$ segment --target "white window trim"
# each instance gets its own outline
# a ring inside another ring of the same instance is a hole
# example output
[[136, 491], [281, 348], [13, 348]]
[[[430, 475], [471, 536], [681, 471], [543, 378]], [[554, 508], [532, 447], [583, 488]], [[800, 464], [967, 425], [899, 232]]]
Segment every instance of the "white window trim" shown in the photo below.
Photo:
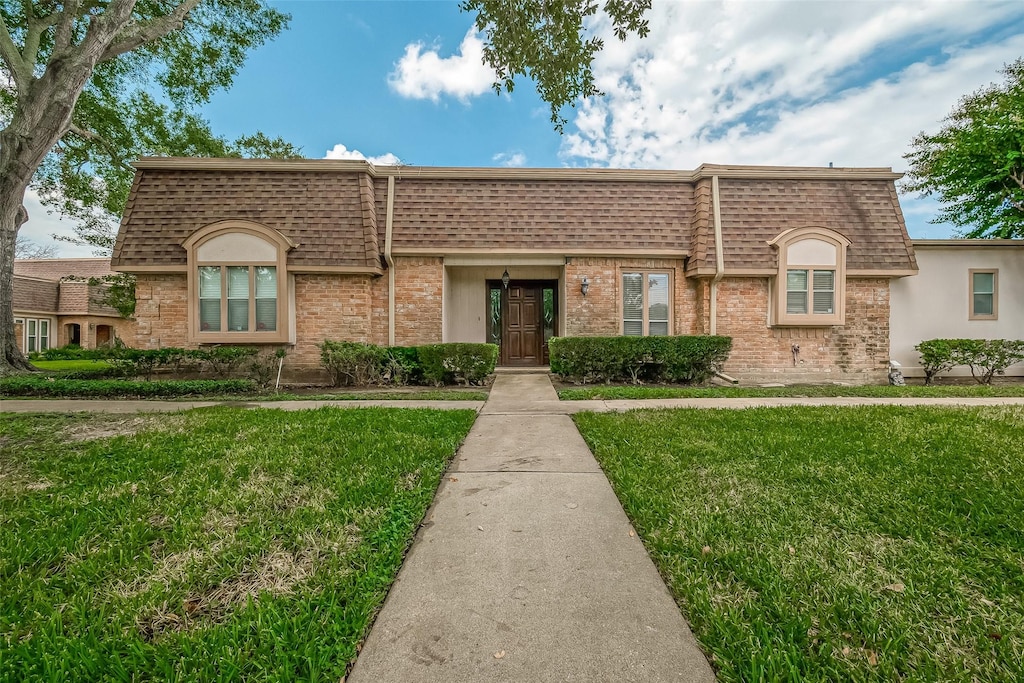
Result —
[[[978, 269], [968, 269], [968, 302], [969, 320], [988, 321], [998, 320], [998, 301], [999, 279], [999, 268], [978, 268]], [[974, 307], [974, 274], [993, 274], [992, 309], [992, 314], [976, 314]]]

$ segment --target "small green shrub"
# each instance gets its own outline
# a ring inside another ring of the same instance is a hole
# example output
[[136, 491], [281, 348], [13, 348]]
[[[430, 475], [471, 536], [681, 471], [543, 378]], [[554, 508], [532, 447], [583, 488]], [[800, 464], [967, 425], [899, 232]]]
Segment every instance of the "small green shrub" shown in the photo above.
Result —
[[423, 382], [423, 374], [418, 355], [419, 347], [407, 347], [395, 346], [387, 348], [388, 355], [387, 364], [385, 368], [385, 378], [389, 383], [397, 385], [415, 385]]
[[959, 340], [934, 339], [919, 343], [915, 348], [920, 354], [922, 367], [925, 373], [925, 385], [931, 385], [938, 374], [949, 371], [956, 364], [953, 357], [954, 343]]
[[257, 388], [251, 380], [192, 380], [134, 381], [117, 379], [105, 380], [87, 380], [58, 378], [35, 375], [16, 375], [0, 379], [0, 396], [63, 398], [135, 398], [201, 396], [226, 394], [255, 393]]
[[51, 348], [41, 352], [33, 352], [30, 356], [30, 360], [39, 360], [39, 359], [51, 361], [62, 360], [100, 360], [109, 358], [115, 353], [116, 349], [108, 347], [95, 349], [84, 349], [77, 345], [71, 344], [63, 347]]
[[424, 345], [417, 347], [417, 356], [422, 372], [424, 382], [437, 386], [460, 383], [479, 385], [494, 371], [498, 356], [498, 348], [495, 344], [477, 343], [447, 343], [443, 344]]
[[287, 355], [286, 349], [281, 348], [274, 350], [262, 350], [255, 355], [251, 356], [247, 368], [248, 377], [262, 389], [267, 389], [276, 383], [280, 364]]
[[947, 371], [956, 366], [969, 366], [973, 379], [982, 384], [991, 384], [994, 375], [1003, 374], [1010, 365], [1024, 361], [1024, 341], [997, 339], [935, 339], [922, 342], [914, 347], [920, 353], [922, 366], [925, 373], [925, 384], [929, 385], [937, 374]]
[[375, 345], [356, 342], [338, 342], [326, 340], [318, 346], [321, 350], [321, 363], [328, 371], [334, 386], [361, 386], [384, 383], [385, 369], [388, 364], [388, 353], [386, 348]]
[[642, 337], [619, 336], [615, 337], [575, 337], [553, 338], [549, 341], [551, 370], [563, 378], [577, 383], [627, 381], [634, 383], [651, 382], [693, 383], [705, 381], [724, 364], [731, 349], [732, 338], [719, 336], [662, 336]]

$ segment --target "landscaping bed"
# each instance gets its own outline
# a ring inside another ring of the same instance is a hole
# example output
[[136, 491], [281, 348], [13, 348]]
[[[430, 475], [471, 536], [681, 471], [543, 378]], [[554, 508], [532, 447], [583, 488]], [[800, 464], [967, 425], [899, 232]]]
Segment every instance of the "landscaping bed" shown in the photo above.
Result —
[[170, 415], [126, 417], [90, 415], [5, 416], [0, 428], [0, 680], [338, 680], [344, 677], [389, 587], [447, 465], [475, 419], [472, 411], [322, 409], [296, 412], [216, 408]]
[[624, 414], [580, 413], [574, 418], [722, 680], [881, 680], [978, 681], [1024, 680], [1024, 534], [1020, 533], [1024, 509], [1024, 409], [1018, 407], [969, 409], [876, 407], [850, 408], [793, 407], [768, 409], [635, 411]]

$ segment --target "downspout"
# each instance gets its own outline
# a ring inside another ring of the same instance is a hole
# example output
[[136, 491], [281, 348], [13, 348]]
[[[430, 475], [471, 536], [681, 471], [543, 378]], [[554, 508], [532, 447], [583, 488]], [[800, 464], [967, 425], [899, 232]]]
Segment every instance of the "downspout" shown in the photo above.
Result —
[[[719, 176], [712, 176], [712, 194], [713, 220], [716, 256], [715, 274], [710, 285], [710, 335], [717, 335], [717, 285], [724, 275], [724, 259], [719, 187]], [[721, 372], [715, 372], [716, 376], [732, 384], [739, 384], [738, 380]]]
[[389, 346], [394, 346], [396, 342], [395, 310], [396, 312], [395, 285], [396, 281], [394, 260], [392, 254], [393, 217], [394, 209], [395, 175], [388, 175], [388, 183], [386, 213], [386, 228], [384, 258], [388, 268], [389, 283], [388, 288], [388, 340]]
[[712, 200], [714, 236], [716, 256], [715, 273], [710, 286], [710, 335], [717, 335], [717, 285], [724, 275], [724, 262], [722, 228], [719, 195], [719, 178], [716, 174], [712, 179]]

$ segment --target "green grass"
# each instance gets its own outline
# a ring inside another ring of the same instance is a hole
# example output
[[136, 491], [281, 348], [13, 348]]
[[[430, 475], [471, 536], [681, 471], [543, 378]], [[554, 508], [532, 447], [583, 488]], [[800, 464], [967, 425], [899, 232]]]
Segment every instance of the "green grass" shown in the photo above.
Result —
[[622, 414], [581, 413], [574, 418], [722, 680], [1024, 681], [1024, 408], [776, 408], [776, 409], [639, 411]]
[[488, 397], [487, 392], [475, 391], [435, 389], [437, 390], [407, 391], [368, 391], [346, 392], [311, 394], [300, 394], [285, 392], [260, 396], [257, 400], [273, 401], [284, 400], [342, 400], [346, 401], [361, 400], [433, 400], [486, 401]]
[[40, 370], [50, 372], [77, 372], [100, 371], [109, 369], [111, 366], [107, 361], [101, 360], [37, 360], [31, 361], [32, 365]]
[[850, 386], [824, 385], [795, 386], [772, 388], [750, 387], [670, 387], [648, 386], [593, 386], [563, 389], [558, 392], [560, 400], [578, 400], [599, 399], [606, 400], [629, 399], [696, 398], [750, 398], [773, 397], [989, 397], [1024, 397], [1024, 384], [1004, 384], [990, 385], [964, 384], [932, 386], [914, 385], [901, 387], [882, 385]]
[[343, 677], [389, 587], [450, 458], [474, 421], [473, 411], [323, 409], [297, 412], [216, 408], [169, 415], [131, 416], [5, 416], [0, 423], [0, 681], [129, 680], [338, 680]]

